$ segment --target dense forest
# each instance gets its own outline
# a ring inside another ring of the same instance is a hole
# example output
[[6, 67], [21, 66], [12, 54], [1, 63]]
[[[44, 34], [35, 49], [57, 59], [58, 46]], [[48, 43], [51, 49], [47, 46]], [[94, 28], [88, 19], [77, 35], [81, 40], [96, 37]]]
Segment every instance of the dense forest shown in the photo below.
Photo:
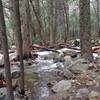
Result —
[[100, 100], [100, 0], [0, 0], [0, 100]]

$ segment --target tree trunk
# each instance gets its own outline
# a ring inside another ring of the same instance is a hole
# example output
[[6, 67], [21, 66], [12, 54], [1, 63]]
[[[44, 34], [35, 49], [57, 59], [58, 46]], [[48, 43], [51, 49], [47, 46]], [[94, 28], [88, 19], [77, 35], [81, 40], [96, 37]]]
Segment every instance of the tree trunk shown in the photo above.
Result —
[[23, 50], [24, 56], [29, 57], [30, 53], [30, 13], [29, 0], [21, 0], [21, 7], [20, 5], [21, 11], [21, 26], [22, 24], [21, 28], [22, 26], [23, 41]]
[[90, 0], [87, 0], [83, 1], [85, 0], [80, 0], [79, 2], [80, 16], [80, 34], [81, 48], [81, 53], [82, 57], [83, 57], [89, 60], [90, 61], [94, 60], [93, 59], [92, 52], [91, 37], [91, 29], [90, 14]]
[[24, 91], [24, 70], [23, 57], [23, 47], [22, 42], [23, 44], [22, 40], [21, 27], [20, 15], [19, 8], [19, 0], [10, 0], [10, 3], [12, 7], [12, 14], [11, 12], [12, 20], [12, 25], [14, 26], [12, 26], [14, 30], [14, 33], [16, 37], [17, 42], [18, 40], [18, 46], [19, 50], [18, 53], [19, 51], [20, 65], [21, 73], [20, 86], [21, 91]]
[[69, 34], [69, 7], [68, 0], [65, 2], [64, 1], [64, 5], [65, 17], [65, 33], [64, 31], [65, 35], [64, 37], [64, 41], [65, 43], [68, 38]]
[[[40, 16], [40, 11], [39, 0], [37, 2], [35, 1], [37, 9], [36, 9], [34, 4], [33, 4], [32, 0], [30, 0], [31, 5], [33, 9], [33, 11], [35, 15], [39, 26], [38, 25], [39, 29], [38, 31], [40, 32], [39, 35], [41, 39], [42, 44], [46, 43], [45, 42], [45, 39], [43, 35], [44, 35], [44, 31], [42, 23], [41, 14]], [[37, 12], [37, 10], [38, 10], [38, 11]]]
[[98, 0], [96, 0], [97, 6], [97, 30], [99, 38], [100, 38], [100, 1]]
[[[32, 3], [34, 4], [34, 7], [38, 17], [39, 17], [40, 23], [38, 23], [38, 20], [37, 23], [35, 24], [37, 26], [36, 31], [38, 35], [40, 35], [40, 39], [42, 35], [42, 33], [41, 33], [41, 28], [40, 28], [41, 25], [38, 24], [41, 24], [40, 3], [39, 3], [39, 0], [33, 0], [33, 2]], [[33, 2], [34, 2], [34, 3]], [[41, 34], [41, 35], [40, 34]]]
[[49, 6], [48, 10], [49, 8], [49, 27], [50, 41], [50, 45], [53, 46], [54, 46], [55, 42], [55, 38], [54, 25], [54, 19], [55, 21], [54, 15], [55, 17], [54, 10], [54, 4], [55, 2], [51, 0], [49, 0], [48, 4]]
[[[57, 22], [58, 26], [58, 30], [59, 29], [58, 31], [61, 33], [61, 40], [62, 38], [63, 42], [66, 42], [67, 38], [67, 32], [70, 30], [67, 30], [68, 26], [67, 23], [68, 19], [68, 15], [66, 17], [66, 14], [69, 14], [67, 12], [68, 9], [66, 9], [66, 6], [68, 6], [67, 4], [65, 7], [65, 1], [63, 0], [57, 0], [57, 4], [56, 2], [57, 6], [57, 20], [58, 24]], [[67, 1], [66, 3], [68, 3]], [[67, 7], [67, 8], [68, 8], [69, 7]]]
[[4, 54], [4, 58], [5, 70], [6, 77], [6, 81], [7, 85], [6, 83], [7, 88], [8, 100], [14, 100], [13, 92], [12, 85], [11, 73], [10, 66], [9, 57], [8, 48], [8, 44], [6, 32], [6, 28], [4, 18], [3, 10], [2, 1], [0, 0], [0, 35], [2, 39], [2, 45]]

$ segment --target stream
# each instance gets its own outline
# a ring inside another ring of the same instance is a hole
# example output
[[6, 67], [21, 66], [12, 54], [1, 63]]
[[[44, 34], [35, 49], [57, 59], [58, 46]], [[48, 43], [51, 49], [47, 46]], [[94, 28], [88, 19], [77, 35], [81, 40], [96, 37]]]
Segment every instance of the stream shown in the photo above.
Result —
[[[53, 58], [52, 52], [50, 51], [46, 51], [42, 52], [38, 52], [38, 56], [39, 55], [37, 59], [36, 60], [37, 64], [34, 64], [30, 66], [29, 65], [27, 70], [26, 68], [26, 72], [30, 73], [34, 73], [37, 74], [36, 77], [35, 81], [32, 82], [32, 88], [31, 86], [32, 90], [32, 96], [33, 94], [32, 100], [44, 100], [44, 97], [49, 97], [52, 93], [49, 87], [47, 86], [48, 82], [52, 81], [56, 82], [54, 81], [62, 80], [62, 76], [61, 78], [56, 75], [56, 70], [58, 66], [63, 67], [64, 67], [62, 62], [59, 62], [59, 61], [55, 63], [54, 62], [52, 58]], [[69, 49], [64, 48], [66, 49], [59, 50], [59, 52], [61, 52]], [[77, 57], [80, 57], [80, 55], [79, 53]], [[94, 54], [94, 57], [98, 55]], [[75, 52], [80, 52], [78, 51], [77, 51]], [[31, 79], [33, 78], [32, 76]]]
[[[37, 52], [38, 56], [39, 57], [35, 59], [35, 63], [34, 64], [25, 66], [25, 86], [27, 86], [27, 87], [31, 92], [31, 96], [29, 97], [32, 97], [27, 100], [48, 100], [44, 98], [51, 96], [53, 94], [55, 94], [51, 91], [51, 87], [48, 86], [48, 83], [54, 83], [51, 85], [53, 85], [59, 81], [63, 80], [63, 77], [62, 77], [58, 75], [57, 74], [57, 70], [64, 68], [64, 64], [63, 61], [56, 60], [58, 61], [55, 62], [53, 58], [55, 58], [59, 55], [56, 55], [56, 53], [54, 53], [51, 51], [44, 51], [40, 52]], [[74, 58], [72, 59], [71, 57], [71, 61], [72, 61], [71, 63], [76, 60], [76, 59], [80, 58], [80, 51], [76, 50], [74, 51], [77, 52], [77, 58], [76, 56], [74, 60]], [[68, 50], [69, 50], [71, 49], [63, 48], [65, 49], [57, 50], [60, 52]], [[93, 56], [94, 54], [94, 60], [97, 56], [98, 55], [94, 53]], [[16, 67], [16, 65], [14, 65], [15, 67], [14, 71], [15, 70], [17, 71], [18, 69], [17, 70], [15, 69], [18, 68], [18, 66]], [[67, 63], [69, 62], [69, 58], [66, 60], [68, 60]], [[2, 69], [1, 67], [1, 71], [5, 69], [4, 68]], [[8, 100], [6, 99], [1, 99], [4, 100]]]
[[[54, 79], [54, 76], [51, 75], [53, 75], [52, 72], [52, 70], [53, 72], [56, 67], [57, 69], [57, 65], [56, 64], [58, 63], [54, 63], [53, 60], [54, 59], [45, 59], [44, 57], [48, 56], [50, 52], [41, 52], [37, 53], [39, 54], [38, 58], [36, 60], [37, 64], [34, 64], [30, 66], [27, 68], [26, 67], [26, 71], [25, 69], [26, 73], [37, 73], [36, 77], [36, 79], [37, 77], [36, 82], [31, 83], [34, 84], [31, 86], [33, 86], [32, 90], [31, 90], [33, 94], [32, 93], [33, 97], [32, 96], [33, 100], [45, 100], [42, 98], [47, 97], [52, 93], [48, 87], [47, 85], [49, 80], [53, 79], [52, 78], [53, 76]], [[59, 64], [61, 64], [60, 62]]]

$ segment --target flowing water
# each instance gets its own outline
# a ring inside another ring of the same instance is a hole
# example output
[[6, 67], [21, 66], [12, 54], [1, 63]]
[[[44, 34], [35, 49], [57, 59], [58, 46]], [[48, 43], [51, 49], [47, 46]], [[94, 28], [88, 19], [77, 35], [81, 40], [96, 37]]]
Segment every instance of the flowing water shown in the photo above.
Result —
[[[44, 57], [47, 55], [49, 55], [47, 54], [52, 52], [42, 52], [44, 53], [40, 52], [38, 58], [36, 60], [37, 63], [30, 66], [27, 66], [29, 67], [25, 69], [26, 73], [30, 74], [31, 73], [37, 73], [37, 77], [35, 78], [37, 78], [35, 82], [34, 80], [32, 84], [31, 82], [33, 88], [32, 89], [33, 95], [32, 93], [33, 97], [32, 96], [33, 100], [43, 100], [44, 97], [48, 97], [51, 93], [51, 92], [48, 87], [47, 84], [48, 83], [46, 79], [45, 78], [45, 73], [49, 71], [50, 72], [57, 67], [55, 62], [54, 64], [52, 59], [46, 59], [45, 61]], [[31, 80], [33, 78], [31, 75]]]

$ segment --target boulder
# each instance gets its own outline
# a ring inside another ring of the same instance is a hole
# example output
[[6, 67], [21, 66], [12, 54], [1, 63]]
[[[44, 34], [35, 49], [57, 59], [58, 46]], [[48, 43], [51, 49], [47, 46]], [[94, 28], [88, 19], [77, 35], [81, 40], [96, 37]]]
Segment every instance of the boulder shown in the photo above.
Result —
[[67, 56], [69, 55], [70, 56], [73, 58], [77, 57], [77, 52], [73, 50], [67, 50], [63, 51], [64, 55]]
[[100, 93], [96, 91], [91, 91], [89, 95], [89, 99], [92, 100], [100, 100]]
[[74, 46], [78, 46], [79, 48], [80, 44], [80, 39], [76, 39], [75, 41], [74, 39]]
[[55, 85], [56, 84], [58, 83], [56, 82], [58, 81], [54, 80], [47, 83], [48, 88], [49, 87], [51, 87]]
[[66, 70], [63, 71], [63, 76], [68, 79], [71, 79], [75, 77], [75, 75], [70, 71], [66, 69]]
[[96, 81], [100, 83], [100, 75], [98, 75], [95, 79]]
[[88, 65], [86, 60], [84, 59], [79, 59], [73, 63], [72, 64], [68, 66], [68, 68], [71, 72], [75, 74], [79, 74], [83, 73], [88, 69]]
[[69, 90], [72, 86], [71, 81], [67, 80], [62, 80], [56, 84], [52, 87], [52, 91], [56, 93], [65, 91]]
[[100, 56], [99, 54], [96, 58], [97, 67], [98, 66], [100, 66]]
[[12, 65], [11, 68], [11, 75], [13, 79], [19, 78], [20, 76], [20, 67], [19, 69], [18, 65]]
[[76, 98], [80, 98], [80, 99], [84, 98], [88, 98], [89, 94], [89, 90], [86, 88], [81, 88], [83, 89], [78, 89], [76, 94]]
[[59, 52], [61, 53], [57, 53], [59, 54], [53, 58], [54, 63], [59, 62], [64, 62], [65, 61], [64, 57], [64, 53], [63, 52]]
[[13, 52], [15, 53], [10, 53], [9, 55], [10, 61], [17, 59], [17, 52]]
[[71, 100], [71, 96], [68, 92], [64, 91], [64, 92], [57, 93], [49, 96], [48, 97], [44, 97], [43, 100]]
[[89, 70], [94, 69], [98, 68], [97, 67], [96, 64], [92, 63], [89, 63], [88, 68]]
[[7, 90], [4, 86], [3, 88], [0, 88], [0, 100], [6, 100], [4, 99], [7, 95]]
[[3, 54], [0, 54], [0, 66], [4, 65], [4, 58]]
[[58, 56], [58, 53], [50, 51], [41, 51], [43, 52], [39, 52], [35, 53], [39, 56], [37, 57], [40, 58], [47, 60], [48, 59], [53, 59], [53, 58]]
[[71, 56], [66, 56], [64, 57], [65, 61], [64, 63], [65, 69], [67, 67], [72, 63]]

